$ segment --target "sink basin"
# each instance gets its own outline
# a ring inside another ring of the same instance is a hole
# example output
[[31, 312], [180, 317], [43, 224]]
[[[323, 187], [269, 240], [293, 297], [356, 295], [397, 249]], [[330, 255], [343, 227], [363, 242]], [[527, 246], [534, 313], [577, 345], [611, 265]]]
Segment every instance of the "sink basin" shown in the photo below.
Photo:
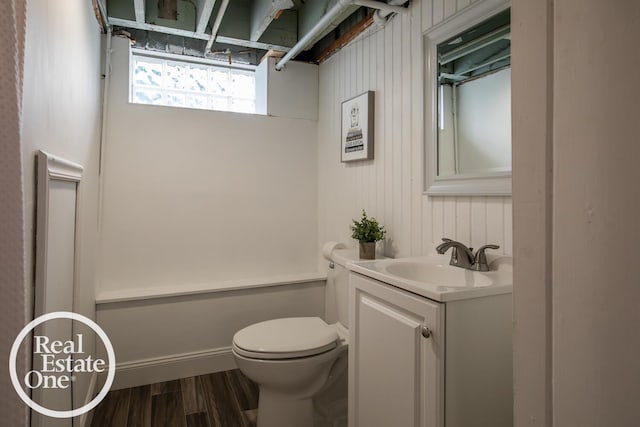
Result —
[[387, 284], [439, 302], [445, 302], [494, 295], [511, 293], [513, 280], [512, 269], [512, 258], [507, 256], [494, 257], [490, 263], [490, 271], [484, 272], [469, 270], [449, 265], [449, 255], [428, 255], [419, 257], [393, 259], [389, 258], [369, 261], [362, 261], [348, 264], [348, 268], [352, 271]]
[[493, 284], [493, 280], [488, 275], [478, 272], [448, 265], [438, 264], [428, 264], [424, 262], [411, 262], [398, 262], [387, 265], [384, 268], [388, 274], [405, 279], [432, 285], [446, 287], [485, 287]]

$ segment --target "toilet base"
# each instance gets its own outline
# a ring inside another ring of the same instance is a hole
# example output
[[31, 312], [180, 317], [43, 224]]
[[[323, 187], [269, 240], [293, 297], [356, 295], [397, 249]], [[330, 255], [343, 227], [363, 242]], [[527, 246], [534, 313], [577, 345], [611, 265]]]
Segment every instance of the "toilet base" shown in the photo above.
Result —
[[313, 403], [312, 398], [300, 399], [296, 399], [290, 396], [260, 387], [258, 408], [257, 427], [313, 427]]

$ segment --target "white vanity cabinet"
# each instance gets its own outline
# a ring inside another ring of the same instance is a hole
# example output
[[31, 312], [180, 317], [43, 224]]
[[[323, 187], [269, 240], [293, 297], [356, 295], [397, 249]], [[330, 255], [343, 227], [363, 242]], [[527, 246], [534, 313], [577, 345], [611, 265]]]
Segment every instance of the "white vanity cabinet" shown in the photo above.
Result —
[[512, 427], [511, 293], [439, 302], [352, 272], [349, 285], [350, 333], [349, 366], [349, 427]]

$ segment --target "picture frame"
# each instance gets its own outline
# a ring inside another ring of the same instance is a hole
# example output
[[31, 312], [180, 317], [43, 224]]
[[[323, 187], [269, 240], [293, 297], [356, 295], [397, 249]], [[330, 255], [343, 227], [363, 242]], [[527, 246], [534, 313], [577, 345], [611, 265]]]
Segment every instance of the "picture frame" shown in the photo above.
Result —
[[368, 91], [342, 102], [341, 115], [341, 162], [347, 162], [373, 159], [374, 153], [374, 91]]

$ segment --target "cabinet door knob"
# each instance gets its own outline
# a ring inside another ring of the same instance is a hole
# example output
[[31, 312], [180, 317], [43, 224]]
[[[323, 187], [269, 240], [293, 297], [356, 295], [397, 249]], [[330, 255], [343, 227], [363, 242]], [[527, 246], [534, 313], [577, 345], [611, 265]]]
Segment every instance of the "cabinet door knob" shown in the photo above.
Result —
[[431, 332], [429, 328], [425, 326], [423, 326], [421, 332], [423, 337], [428, 338], [430, 338], [432, 333]]

